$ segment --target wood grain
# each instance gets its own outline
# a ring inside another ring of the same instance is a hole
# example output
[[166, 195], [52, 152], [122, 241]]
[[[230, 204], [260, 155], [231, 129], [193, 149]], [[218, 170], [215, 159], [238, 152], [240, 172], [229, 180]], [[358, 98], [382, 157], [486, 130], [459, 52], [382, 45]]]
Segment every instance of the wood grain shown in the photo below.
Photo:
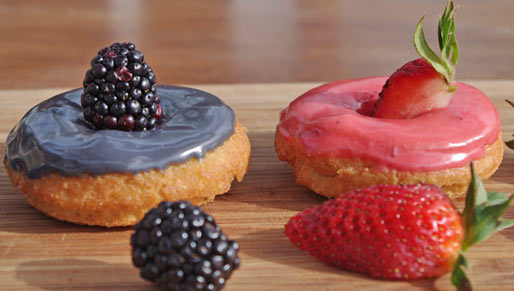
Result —
[[[145, 53], [147, 61], [154, 69], [160, 82], [169, 84], [293, 82], [322, 81], [378, 75], [389, 75], [407, 61], [416, 57], [411, 38], [417, 21], [426, 12], [425, 29], [429, 41], [436, 46], [436, 22], [443, 9], [446, 1], [378, 0], [270, 0], [248, 1], [129, 0], [51, 1], [29, 0], [1, 0], [0, 5], [0, 58], [2, 62], [0, 73], [0, 89], [59, 88], [80, 86], [90, 60], [99, 49], [115, 41], [133, 41]], [[512, 66], [514, 39], [513, 0], [456, 0], [460, 7], [457, 17], [457, 36], [461, 49], [461, 58], [457, 75], [457, 79], [514, 79]]]
[[[318, 83], [298, 83], [294, 84], [274, 84], [200, 85], [195, 87], [209, 91], [221, 97], [234, 108], [242, 123], [250, 129], [249, 135], [252, 143], [252, 154], [249, 171], [243, 183], [234, 183], [230, 192], [204, 207], [207, 212], [213, 215], [229, 237], [238, 240], [241, 246], [240, 256], [242, 260], [241, 268], [234, 273], [225, 290], [342, 290], [346, 289], [381, 290], [433, 290], [451, 290], [448, 274], [436, 280], [423, 280], [412, 282], [381, 281], [336, 269], [322, 263], [291, 245], [283, 234], [283, 226], [291, 216], [304, 209], [320, 203], [325, 199], [296, 184], [288, 166], [278, 160], [273, 148], [273, 136], [279, 110], [288, 104], [291, 100]], [[74, 288], [84, 290], [154, 290], [152, 286], [139, 278], [138, 271], [131, 265], [130, 256], [129, 237], [132, 232], [131, 228], [107, 229], [103, 228], [78, 226], [48, 218], [30, 207], [22, 196], [13, 189], [3, 167], [0, 171], [0, 290], [66, 290]], [[486, 242], [470, 250], [468, 258], [473, 267], [471, 274], [472, 281], [477, 290], [510, 290], [514, 283], [514, 229], [507, 229], [493, 236]], [[63, 90], [2, 90], [0, 94], [0, 139], [4, 140], [9, 130], [28, 109], [38, 102]], [[470, 81], [490, 96], [501, 114], [505, 138], [514, 132], [514, 110], [508, 107], [504, 101], [514, 90], [514, 81]], [[486, 184], [487, 189], [514, 193], [514, 152], [508, 149], [500, 169]], [[506, 217], [514, 219], [514, 207], [507, 211]], [[457, 206], [462, 208], [462, 201], [456, 201]]]

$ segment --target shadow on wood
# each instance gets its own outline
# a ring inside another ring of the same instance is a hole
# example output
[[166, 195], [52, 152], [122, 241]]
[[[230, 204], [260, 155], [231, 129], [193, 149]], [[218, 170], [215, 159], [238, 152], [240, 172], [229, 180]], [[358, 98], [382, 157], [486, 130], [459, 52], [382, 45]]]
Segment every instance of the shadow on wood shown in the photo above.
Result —
[[[435, 281], [430, 279], [411, 281], [392, 281], [373, 279], [367, 276], [342, 270], [324, 263], [312, 256], [307, 252], [301, 251], [293, 246], [288, 239], [283, 233], [283, 228], [278, 228], [248, 233], [239, 237], [238, 241], [241, 247], [240, 251], [243, 256], [250, 256], [260, 260], [262, 265], [280, 264], [286, 266], [292, 272], [288, 273], [281, 273], [282, 276], [290, 276], [290, 278], [283, 278], [285, 281], [290, 280], [296, 276], [301, 276], [303, 281], [309, 281], [316, 282], [317, 278], [329, 276], [333, 281], [354, 281], [354, 283], [372, 280], [378, 283], [387, 283], [392, 284], [382, 290], [398, 290], [399, 286], [396, 283], [410, 284], [412, 287], [407, 288], [412, 289], [433, 290]], [[242, 260], [242, 266], [244, 266], [244, 260]], [[304, 273], [304, 270], [309, 271]]]
[[119, 264], [108, 263], [97, 260], [67, 259], [54, 259], [50, 260], [38, 260], [23, 262], [16, 267], [16, 277], [20, 280], [25, 282], [29, 285], [45, 290], [70, 290], [76, 288], [84, 289], [113, 290], [112, 288], [130, 290], [155, 290], [150, 283], [145, 283], [139, 276], [137, 269], [131, 265], [118, 263]]
[[320, 204], [327, 199], [300, 185], [296, 184], [294, 176], [290, 168], [286, 163], [279, 160], [275, 152], [273, 144], [274, 140], [274, 132], [249, 132], [252, 149], [248, 172], [241, 183], [233, 183], [230, 192], [226, 195], [217, 197], [215, 201], [222, 200], [227, 200], [249, 204], [264, 208], [283, 210], [301, 211], [315, 204]]

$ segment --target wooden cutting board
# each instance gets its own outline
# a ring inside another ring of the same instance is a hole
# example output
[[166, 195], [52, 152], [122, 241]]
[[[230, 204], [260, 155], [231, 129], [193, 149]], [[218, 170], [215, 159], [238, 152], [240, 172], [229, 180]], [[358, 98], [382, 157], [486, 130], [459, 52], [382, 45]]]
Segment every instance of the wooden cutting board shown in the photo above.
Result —
[[[346, 272], [326, 265], [291, 245], [283, 234], [283, 226], [291, 216], [306, 208], [322, 203], [325, 199], [296, 184], [288, 166], [277, 159], [273, 146], [274, 131], [279, 111], [298, 95], [319, 84], [309, 83], [290, 84], [206, 85], [196, 87], [218, 95], [234, 108], [241, 122], [248, 127], [252, 146], [252, 152], [249, 170], [243, 182], [233, 184], [231, 191], [205, 206], [205, 210], [214, 216], [229, 238], [238, 240], [241, 246], [240, 255], [242, 263], [229, 280], [225, 290], [326, 290], [367, 289], [373, 290], [426, 289], [452, 289], [447, 275], [435, 280], [421, 280], [412, 282], [375, 280], [361, 275]], [[137, 270], [131, 263], [129, 240], [132, 228], [107, 228], [79, 226], [51, 219], [31, 208], [25, 200], [11, 185], [2, 167], [0, 173], [0, 290], [66, 290], [74, 288], [85, 290], [153, 290], [153, 286], [140, 278]], [[471, 279], [477, 290], [514, 290], [514, 229], [508, 229], [494, 235], [487, 241], [468, 251], [468, 260], [472, 264]], [[4, 141], [9, 131], [28, 109], [39, 102], [65, 90], [47, 89], [43, 90], [0, 91], [0, 140]], [[470, 83], [481, 89], [492, 98], [501, 115], [505, 140], [514, 132], [514, 110], [503, 101], [507, 98], [514, 99], [514, 81], [478, 81]], [[486, 189], [514, 193], [514, 152], [507, 149], [503, 163], [498, 171], [486, 184]], [[506, 218], [514, 218], [514, 206], [506, 214]], [[458, 207], [462, 207], [462, 201], [456, 201]], [[4, 143], [0, 145], [3, 156]]]

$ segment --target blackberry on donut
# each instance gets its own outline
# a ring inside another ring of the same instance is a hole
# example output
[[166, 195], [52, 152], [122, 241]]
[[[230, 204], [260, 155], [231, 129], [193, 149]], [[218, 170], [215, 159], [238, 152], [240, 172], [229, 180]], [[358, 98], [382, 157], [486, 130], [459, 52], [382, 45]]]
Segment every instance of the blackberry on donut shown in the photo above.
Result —
[[97, 55], [91, 60], [91, 67], [86, 73], [83, 83], [84, 90], [81, 96], [81, 104], [84, 109], [84, 117], [95, 129], [116, 129], [128, 131], [133, 130], [146, 130], [155, 127], [162, 116], [162, 109], [155, 85], [157, 79], [152, 69], [144, 60], [144, 55], [138, 51], [133, 43], [127, 42], [123, 43], [115, 43], [98, 51]]

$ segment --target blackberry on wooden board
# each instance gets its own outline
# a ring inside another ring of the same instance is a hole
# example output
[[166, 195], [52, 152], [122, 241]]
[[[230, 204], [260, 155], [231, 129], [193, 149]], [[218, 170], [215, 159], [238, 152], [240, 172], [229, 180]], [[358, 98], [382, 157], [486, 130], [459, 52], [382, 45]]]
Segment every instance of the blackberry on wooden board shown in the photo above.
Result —
[[135, 225], [135, 233], [131, 236], [132, 254], [133, 264], [140, 269], [141, 276], [145, 279], [166, 287], [171, 290], [220, 290], [233, 271], [239, 266], [240, 262], [238, 255], [239, 245], [236, 241], [228, 239], [223, 233], [220, 227], [216, 225], [213, 217], [203, 212], [202, 209], [186, 201], [170, 202], [166, 201], [159, 204], [157, 208], [151, 209], [140, 222]]

